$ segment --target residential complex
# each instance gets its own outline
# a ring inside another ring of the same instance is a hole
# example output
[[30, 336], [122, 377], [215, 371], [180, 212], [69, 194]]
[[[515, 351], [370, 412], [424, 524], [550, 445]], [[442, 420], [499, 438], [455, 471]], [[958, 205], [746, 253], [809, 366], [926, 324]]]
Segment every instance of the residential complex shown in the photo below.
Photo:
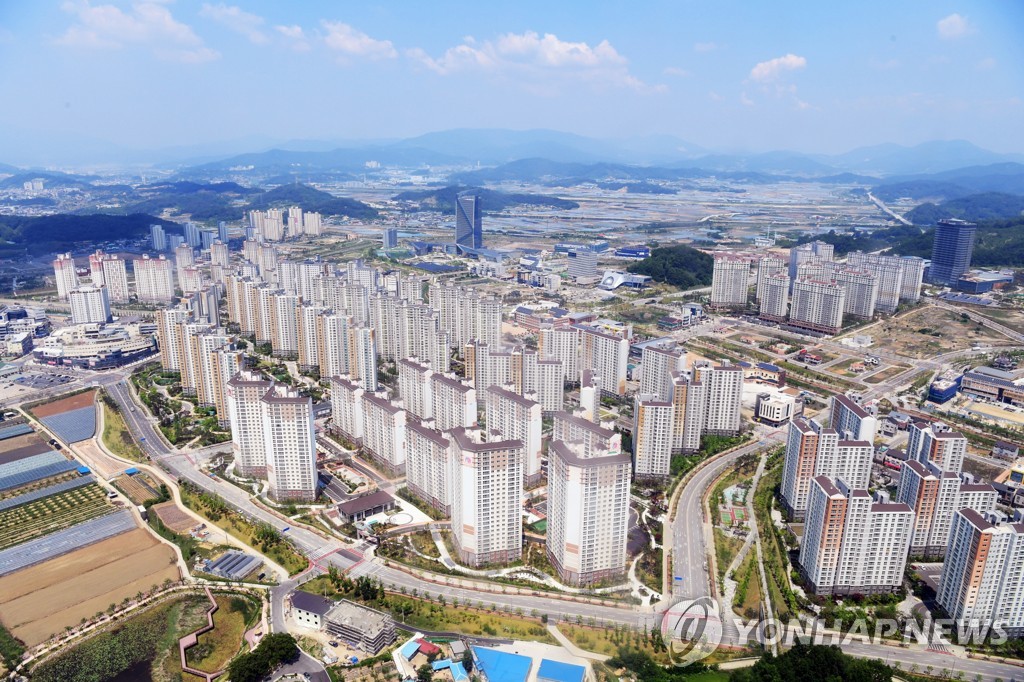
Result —
[[741, 307], [746, 305], [750, 273], [750, 261], [745, 257], [724, 253], [717, 253], [714, 259], [712, 284], [710, 302], [713, 307]]

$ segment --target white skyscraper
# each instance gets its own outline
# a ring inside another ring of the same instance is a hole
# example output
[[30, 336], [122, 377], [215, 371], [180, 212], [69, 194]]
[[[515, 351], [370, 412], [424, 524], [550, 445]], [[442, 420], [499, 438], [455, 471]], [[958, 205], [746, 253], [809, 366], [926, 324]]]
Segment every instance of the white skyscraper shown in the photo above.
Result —
[[352, 381], [350, 377], [344, 376], [332, 376], [330, 380], [331, 388], [332, 430], [338, 433], [355, 445], [361, 442], [363, 436], [364, 414], [363, 401], [364, 389], [356, 382]]
[[448, 461], [450, 442], [442, 433], [434, 428], [432, 421], [420, 422], [413, 419], [408, 421], [405, 432], [406, 444], [406, 479], [409, 490], [415, 495], [435, 509], [446, 515], [450, 514], [451, 500], [448, 477]]
[[264, 438], [264, 414], [261, 404], [261, 400], [272, 386], [272, 382], [252, 372], [241, 372], [227, 382], [227, 403], [232, 439], [232, 450], [236, 475], [251, 478], [265, 478], [267, 474], [267, 463], [266, 444]]
[[672, 345], [648, 345], [643, 348], [641, 358], [641, 366], [642, 370], [638, 394], [651, 394], [656, 395], [663, 400], [669, 399], [672, 393], [672, 373], [686, 370], [686, 353]]
[[542, 459], [543, 455], [541, 442], [542, 424], [542, 410], [540, 404], [505, 387], [492, 386], [486, 390], [486, 412], [485, 421], [488, 432], [497, 434], [505, 440], [516, 440], [522, 442], [524, 458], [523, 472], [525, 485], [531, 486], [539, 482], [542, 475]]
[[759, 279], [759, 286], [761, 290], [759, 316], [763, 319], [776, 322], [784, 322], [788, 311], [790, 280], [784, 269], [779, 272], [766, 276], [762, 284]]
[[633, 456], [634, 472], [637, 478], [663, 478], [669, 476], [673, 447], [674, 407], [671, 401], [661, 399], [655, 395], [646, 395], [638, 394], [634, 401]]
[[591, 369], [601, 380], [601, 389], [604, 394], [620, 396], [625, 395], [629, 348], [629, 339], [604, 332], [594, 327], [580, 326], [579, 330], [580, 336], [580, 349], [579, 353], [581, 369]]
[[436, 429], [446, 432], [452, 429], [473, 427], [477, 422], [477, 393], [471, 385], [450, 376], [434, 372], [430, 378], [433, 415]]
[[878, 277], [871, 271], [848, 268], [839, 268], [834, 273], [835, 281], [845, 288], [844, 313], [864, 319], [871, 319], [875, 311], [878, 295]]
[[587, 585], [619, 578], [626, 572], [626, 539], [628, 535], [631, 458], [619, 450], [588, 450], [583, 443], [553, 440], [549, 448], [548, 481], [548, 525], [546, 537], [547, 554], [563, 582], [574, 586]]
[[563, 373], [566, 381], [576, 385], [580, 380], [579, 347], [579, 331], [571, 327], [554, 328], [550, 327], [542, 327], [538, 332], [538, 352], [541, 357], [561, 360]]
[[714, 259], [712, 287], [710, 299], [712, 307], [741, 307], [746, 305], [750, 270], [750, 264], [749, 259], [734, 254], [722, 253], [716, 253]]
[[785, 260], [778, 256], [772, 255], [766, 255], [758, 260], [756, 297], [758, 301], [763, 303], [764, 295], [764, 289], [767, 279], [772, 276], [782, 274], [787, 274], [787, 265]]
[[67, 301], [70, 291], [79, 286], [79, 281], [74, 260], [70, 253], [60, 254], [52, 263], [54, 270], [54, 274], [58, 297]]
[[793, 293], [789, 320], [791, 325], [829, 334], [837, 334], [842, 328], [845, 300], [845, 288], [834, 281], [826, 281], [810, 278], [797, 279], [793, 286]]
[[137, 295], [140, 302], [164, 304], [169, 303], [174, 299], [174, 286], [172, 266], [171, 262], [162, 255], [154, 259], [144, 254], [141, 259], [134, 260], [133, 265]]
[[406, 439], [405, 434], [407, 415], [405, 410], [384, 398], [367, 391], [362, 396], [363, 426], [362, 445], [365, 452], [384, 470], [392, 476], [404, 473], [406, 461]]
[[68, 295], [71, 307], [71, 318], [73, 324], [97, 323], [106, 323], [111, 321], [110, 303], [106, 286], [81, 286], [71, 290]]
[[270, 497], [277, 501], [313, 502], [317, 498], [318, 478], [316, 467], [316, 452], [314, 418], [311, 399], [307, 396], [301, 396], [292, 388], [275, 383], [261, 399], [262, 421], [261, 427], [264, 437]]

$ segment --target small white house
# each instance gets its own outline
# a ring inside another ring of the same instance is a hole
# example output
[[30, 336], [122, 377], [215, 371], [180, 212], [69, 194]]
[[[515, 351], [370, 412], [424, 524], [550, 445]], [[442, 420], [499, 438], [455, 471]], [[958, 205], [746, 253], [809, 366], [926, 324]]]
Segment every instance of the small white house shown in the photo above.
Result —
[[292, 592], [291, 600], [293, 615], [299, 625], [315, 630], [321, 630], [324, 624], [324, 615], [328, 613], [333, 606], [333, 602], [322, 597], [301, 591]]

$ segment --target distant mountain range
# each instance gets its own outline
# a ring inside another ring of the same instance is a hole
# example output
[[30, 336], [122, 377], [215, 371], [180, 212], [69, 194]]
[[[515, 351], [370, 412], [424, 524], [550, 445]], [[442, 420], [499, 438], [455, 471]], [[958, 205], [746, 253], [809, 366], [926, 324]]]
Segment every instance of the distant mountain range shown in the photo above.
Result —
[[[62, 144], [60, 148], [95, 159], [94, 164], [115, 163], [119, 157], [124, 165], [149, 165], [155, 168], [181, 170], [181, 179], [214, 179], [233, 169], [252, 167], [253, 175], [279, 175], [309, 182], [313, 173], [360, 173], [372, 171], [366, 164], [374, 161], [385, 167], [422, 168], [462, 166], [494, 167], [522, 159], [541, 158], [558, 163], [598, 164], [603, 162], [622, 165], [670, 168], [695, 168], [715, 172], [762, 173], [787, 176], [826, 177], [847, 173], [878, 177], [941, 172], [971, 166], [1024, 161], [1024, 154], [998, 154], [962, 140], [928, 142], [912, 146], [885, 144], [863, 147], [837, 155], [808, 154], [783, 150], [750, 154], [717, 152], [672, 135], [653, 135], [611, 139], [600, 139], [552, 130], [454, 129], [397, 140], [293, 140], [272, 142], [262, 138], [248, 138], [215, 144], [168, 148], [143, 152], [109, 147], [101, 150], [89, 139], [79, 144]], [[0, 144], [19, 156], [25, 156], [26, 141], [2, 138]], [[88, 159], [70, 158], [65, 163], [89, 164]], [[0, 172], [13, 173], [19, 169], [0, 165]], [[55, 164], [52, 153], [38, 162]]]

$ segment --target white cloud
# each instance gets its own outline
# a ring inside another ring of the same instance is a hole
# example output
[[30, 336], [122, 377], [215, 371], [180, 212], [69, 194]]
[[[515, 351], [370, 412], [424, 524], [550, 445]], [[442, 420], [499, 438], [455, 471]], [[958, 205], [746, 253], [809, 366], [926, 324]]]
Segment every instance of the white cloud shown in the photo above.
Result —
[[663, 69], [663, 74], [671, 76], [682, 77], [687, 77], [691, 75], [689, 71], [685, 69], [678, 67], [674, 67], [670, 66]]
[[230, 6], [222, 3], [215, 5], [204, 3], [200, 10], [199, 15], [212, 20], [223, 25], [229, 29], [246, 37], [251, 43], [263, 45], [269, 42], [269, 37], [261, 30], [265, 20], [257, 15], [246, 12], [237, 6]]
[[981, 60], [976, 64], [976, 68], [979, 70], [985, 71], [994, 69], [997, 65], [997, 59], [990, 57]]
[[740, 102], [745, 106], [749, 107], [754, 105], [754, 101], [745, 93], [747, 92], [741, 92], [740, 97]]
[[806, 68], [807, 60], [803, 57], [790, 53], [780, 57], [759, 63], [750, 71], [750, 78], [755, 81], [766, 82], [776, 80], [783, 72]]
[[639, 91], [660, 92], [668, 89], [663, 85], [649, 85], [632, 75], [627, 68], [628, 61], [606, 40], [592, 46], [585, 42], [563, 41], [553, 34], [540, 34], [530, 31], [519, 34], [503, 34], [496, 39], [479, 42], [471, 37], [465, 38], [461, 44], [448, 49], [438, 57], [433, 57], [420, 48], [408, 49], [405, 55], [441, 75], [472, 69], [524, 75], [530, 77], [542, 75], [547, 79], [559, 74], [569, 78], [586, 81], [598, 87], [625, 87]]
[[221, 56], [214, 50], [204, 46], [203, 42], [188, 25], [176, 20], [168, 8], [155, 2], [139, 2], [133, 5], [130, 11], [125, 11], [112, 4], [92, 5], [86, 0], [68, 2], [61, 6], [64, 11], [75, 16], [76, 21], [55, 42], [59, 45], [82, 48], [100, 48], [115, 49], [133, 45], [151, 47], [156, 55], [163, 59], [193, 63], [210, 61]]
[[273, 28], [285, 39], [291, 48], [297, 51], [307, 51], [311, 49], [310, 43], [301, 26], [295, 25], [278, 25]]
[[324, 42], [329, 48], [338, 52], [344, 57], [364, 58], [373, 60], [396, 58], [398, 54], [390, 40], [376, 40], [345, 23], [324, 20], [320, 23], [327, 32], [324, 38]]
[[693, 49], [695, 52], [704, 53], [714, 51], [720, 47], [717, 43], [713, 42], [698, 42], [693, 45]]
[[708, 98], [714, 102], [722, 102], [724, 99], [724, 97], [718, 93], [714, 91], [710, 91], [708, 94]]
[[974, 32], [974, 28], [967, 18], [957, 13], [953, 13], [937, 22], [937, 31], [940, 38], [948, 40], [957, 39]]

